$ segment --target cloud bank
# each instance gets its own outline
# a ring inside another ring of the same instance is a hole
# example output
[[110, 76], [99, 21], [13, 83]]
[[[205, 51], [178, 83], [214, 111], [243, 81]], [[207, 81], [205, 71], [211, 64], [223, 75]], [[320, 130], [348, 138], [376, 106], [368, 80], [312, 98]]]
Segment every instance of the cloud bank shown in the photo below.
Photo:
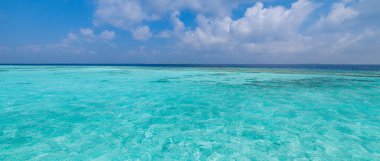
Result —
[[[327, 12], [319, 15], [313, 15], [323, 4], [309, 0], [297, 0], [288, 7], [279, 5], [275, 6], [266, 6], [261, 2], [256, 3], [246, 9], [243, 16], [236, 19], [232, 18], [232, 10], [241, 2], [234, 2], [221, 0], [203, 1], [182, 1], [162, 0], [154, 1], [144, 0], [140, 1], [132, 0], [121, 1], [117, 0], [98, 0], [95, 15], [95, 22], [99, 24], [103, 23], [130, 30], [136, 40], [148, 40], [154, 35], [160, 38], [173, 39], [177, 42], [176, 49], [182, 52], [190, 48], [200, 54], [211, 53], [218, 53], [222, 54], [231, 53], [262, 54], [286, 55], [297, 54], [317, 55], [340, 54], [361, 54], [365, 55], [378, 54], [375, 46], [379, 43], [377, 24], [366, 22], [365, 18], [379, 16], [379, 11], [371, 6], [375, 5], [379, 6], [377, 0], [363, 0], [359, 1], [349, 0], [336, 1], [329, 7]], [[171, 22], [172, 28], [152, 33], [147, 23], [166, 18]], [[192, 28], [186, 25], [180, 18], [181, 12], [187, 9], [193, 10], [196, 14], [196, 27]]]
[[[80, 28], [75, 32], [70, 32], [59, 43], [28, 45], [19, 47], [17, 51], [38, 53], [46, 51], [51, 52], [55, 50], [66, 53], [72, 53], [103, 54], [103, 58], [110, 54], [116, 55], [117, 59], [133, 63], [350, 63], [354, 64], [367, 63], [380, 63], [380, 28], [380, 0], [337, 0], [328, 2], [313, 0], [295, 0], [290, 3], [270, 0], [258, 1], [242, 0], [238, 1], [222, 0], [96, 0], [92, 20], [93, 26]], [[1, 51], [11, 51], [5, 47], [1, 47]]]

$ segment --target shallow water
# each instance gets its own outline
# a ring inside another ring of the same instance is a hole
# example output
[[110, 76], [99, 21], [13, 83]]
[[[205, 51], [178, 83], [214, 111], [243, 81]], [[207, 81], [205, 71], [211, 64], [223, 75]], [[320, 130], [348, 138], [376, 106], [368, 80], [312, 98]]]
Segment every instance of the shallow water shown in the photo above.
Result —
[[362, 70], [285, 68], [167, 67], [87, 66], [0, 66], [0, 160], [111, 160], [261, 160], [380, 160], [380, 70]]

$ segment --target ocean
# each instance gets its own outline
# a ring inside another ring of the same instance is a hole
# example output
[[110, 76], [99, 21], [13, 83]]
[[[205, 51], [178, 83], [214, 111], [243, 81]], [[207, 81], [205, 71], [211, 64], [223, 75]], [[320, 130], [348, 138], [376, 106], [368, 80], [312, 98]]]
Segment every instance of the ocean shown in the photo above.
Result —
[[137, 65], [0, 65], [0, 160], [380, 160], [380, 66], [372, 65]]

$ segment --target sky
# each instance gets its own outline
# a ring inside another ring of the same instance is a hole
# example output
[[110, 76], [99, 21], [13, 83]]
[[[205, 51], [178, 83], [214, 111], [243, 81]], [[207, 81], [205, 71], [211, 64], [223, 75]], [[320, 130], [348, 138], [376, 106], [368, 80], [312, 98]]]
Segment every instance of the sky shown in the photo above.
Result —
[[64, 63], [75, 64], [79, 63], [104, 64], [144, 63], [153, 64], [159, 63], [190, 64], [380, 64], [380, 0], [200, 0], [45, 0], [0, 0], [0, 63], [4, 64], [21, 63], [34, 63], [45, 64]]

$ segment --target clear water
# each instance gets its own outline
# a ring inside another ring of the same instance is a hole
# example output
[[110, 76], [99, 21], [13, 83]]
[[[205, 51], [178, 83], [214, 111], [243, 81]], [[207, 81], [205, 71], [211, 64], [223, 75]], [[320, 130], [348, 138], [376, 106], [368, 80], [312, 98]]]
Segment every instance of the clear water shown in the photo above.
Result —
[[0, 66], [0, 160], [172, 160], [351, 160], [380, 160], [380, 70], [351, 70], [284, 68], [245, 68], [149, 67], [99, 66]]

